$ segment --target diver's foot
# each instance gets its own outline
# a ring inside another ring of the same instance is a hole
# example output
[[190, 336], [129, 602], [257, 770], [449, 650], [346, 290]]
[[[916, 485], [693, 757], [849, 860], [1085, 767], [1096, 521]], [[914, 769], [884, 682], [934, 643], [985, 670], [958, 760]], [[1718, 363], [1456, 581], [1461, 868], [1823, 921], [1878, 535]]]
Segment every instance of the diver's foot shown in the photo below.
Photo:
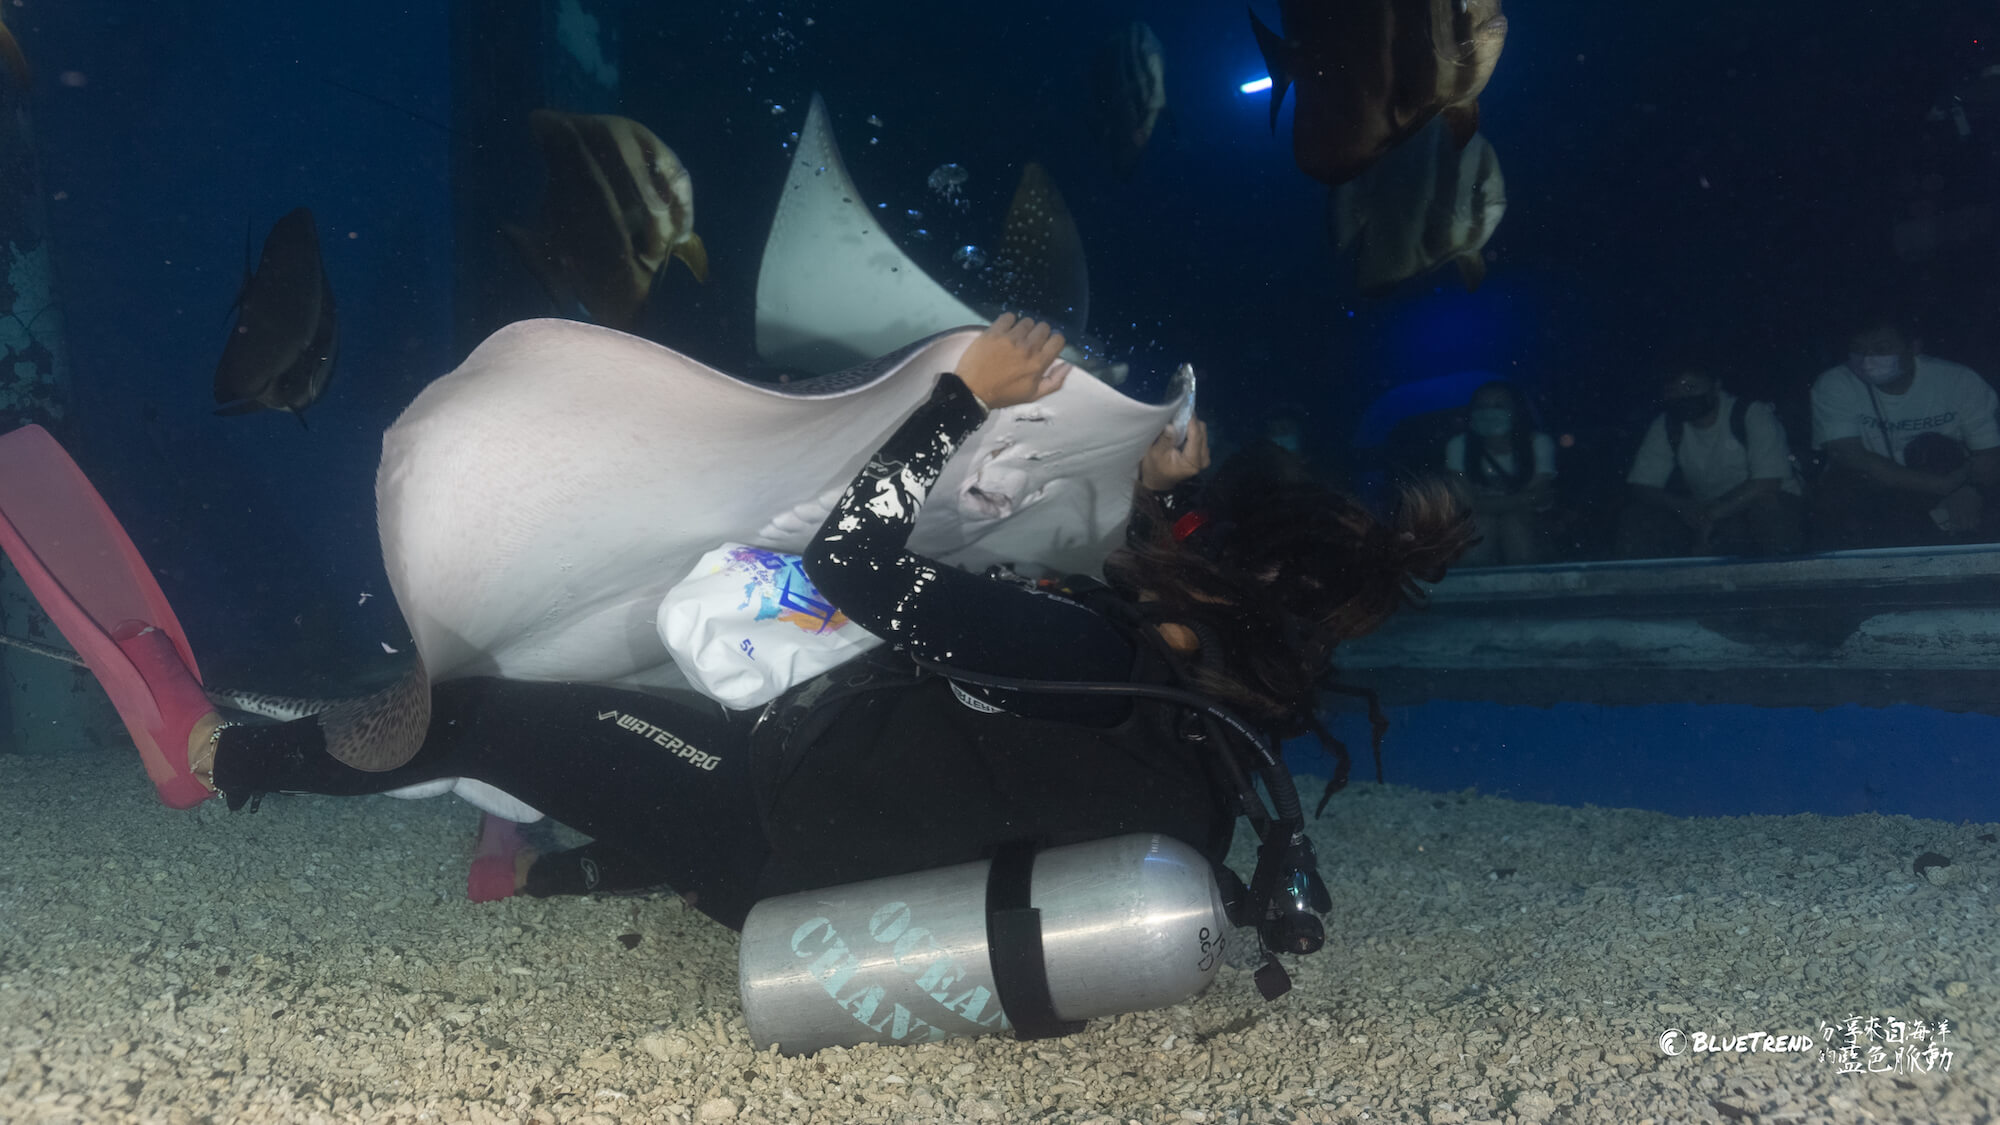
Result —
[[219, 713], [211, 711], [196, 722], [188, 736], [188, 764], [190, 774], [212, 794], [216, 792], [213, 780], [213, 773], [217, 742], [220, 731], [228, 725]]

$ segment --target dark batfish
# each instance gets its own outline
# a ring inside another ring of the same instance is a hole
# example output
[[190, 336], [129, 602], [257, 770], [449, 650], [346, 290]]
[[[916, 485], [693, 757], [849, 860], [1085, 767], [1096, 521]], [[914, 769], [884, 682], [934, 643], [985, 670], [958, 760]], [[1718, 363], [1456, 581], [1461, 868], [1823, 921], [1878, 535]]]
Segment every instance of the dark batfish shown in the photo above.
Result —
[[279, 220], [267, 236], [254, 271], [248, 270], [236, 304], [237, 316], [214, 378], [214, 398], [224, 405], [215, 413], [234, 416], [268, 408], [291, 412], [304, 424], [304, 411], [323, 394], [337, 358], [337, 335], [334, 296], [324, 269], [311, 211], [301, 206]]
[[32, 85], [32, 70], [16, 38], [5, 24], [4, 20], [0, 20], [0, 61], [11, 74], [19, 88], [26, 89]]
[[1380, 295], [1402, 281], [1423, 275], [1447, 261], [1455, 262], [1467, 290], [1477, 290], [1487, 269], [1481, 253], [1507, 209], [1504, 180], [1493, 147], [1479, 134], [1460, 148], [1442, 121], [1435, 121], [1353, 181], [1330, 191], [1329, 218], [1339, 249], [1354, 253], [1357, 283], [1365, 295]]
[[506, 231], [551, 297], [566, 312], [578, 304], [599, 324], [623, 330], [632, 326], [648, 298], [655, 279], [670, 256], [682, 260], [698, 280], [705, 281], [708, 268], [705, 246], [693, 230], [692, 180], [674, 152], [641, 124], [619, 116], [569, 114], [543, 109], [530, 115], [530, 126], [542, 150], [549, 178], [541, 209], [542, 230], [533, 231], [509, 224]]
[[1131, 176], [1166, 106], [1163, 53], [1158, 38], [1146, 23], [1135, 21], [1106, 39], [1094, 59], [1091, 72], [1093, 94], [1092, 119], [1099, 143], [1110, 154], [1119, 176]]
[[1027, 163], [1006, 217], [1001, 243], [996, 291], [1005, 309], [1050, 320], [1072, 337], [1082, 334], [1087, 326], [1089, 307], [1088, 269], [1079, 232], [1059, 190], [1040, 163]]
[[1443, 116], [1456, 143], [1464, 145], [1478, 129], [1478, 97], [1490, 77], [1503, 46], [1508, 25], [1498, 0], [1279, 0], [1283, 37], [1250, 15], [1271, 79], [1271, 122], [1274, 129], [1287, 87], [1297, 86], [1293, 139], [1295, 161], [1304, 173], [1333, 187], [1348, 182], [1436, 116]]

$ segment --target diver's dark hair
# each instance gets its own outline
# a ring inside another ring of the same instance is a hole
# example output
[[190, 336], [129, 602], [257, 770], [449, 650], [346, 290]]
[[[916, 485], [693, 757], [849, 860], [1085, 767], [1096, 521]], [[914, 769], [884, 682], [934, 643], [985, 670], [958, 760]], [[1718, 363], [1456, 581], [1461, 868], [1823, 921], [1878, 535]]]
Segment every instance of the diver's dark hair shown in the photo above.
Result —
[[1315, 729], [1319, 687], [1335, 645], [1374, 631], [1401, 607], [1423, 602], [1421, 582], [1436, 582], [1475, 539], [1471, 519], [1444, 481], [1428, 481], [1403, 487], [1394, 517], [1385, 522], [1356, 500], [1314, 480], [1240, 479], [1220, 494], [1211, 488], [1200, 504], [1206, 523], [1185, 540], [1175, 538], [1172, 522], [1149, 496], [1141, 499], [1142, 537], [1107, 561], [1107, 575], [1115, 586], [1158, 596], [1148, 607], [1160, 620], [1187, 624], [1200, 636], [1203, 650], [1190, 686], [1237, 710], [1282, 739]]

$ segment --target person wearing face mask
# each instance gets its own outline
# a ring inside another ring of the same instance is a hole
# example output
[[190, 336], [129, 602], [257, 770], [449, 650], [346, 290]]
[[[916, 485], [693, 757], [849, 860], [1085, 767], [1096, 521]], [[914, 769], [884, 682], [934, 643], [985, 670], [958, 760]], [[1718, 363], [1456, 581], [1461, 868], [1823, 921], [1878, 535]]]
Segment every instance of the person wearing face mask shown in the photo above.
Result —
[[1812, 386], [1813, 447], [1825, 450], [1827, 466], [1815, 489], [1814, 540], [1819, 550], [1985, 540], [2000, 523], [2000, 513], [1989, 513], [1993, 499], [2000, 498], [2000, 398], [1980, 375], [1961, 365], [1920, 354], [1920, 340], [1906, 323], [1884, 316], [1868, 322], [1848, 340], [1848, 361], [1821, 374]]
[[1466, 432], [1451, 437], [1445, 447], [1445, 467], [1458, 477], [1481, 539], [1463, 558], [1464, 565], [1517, 565], [1541, 562], [1546, 556], [1542, 522], [1554, 502], [1554, 444], [1547, 434], [1536, 431], [1524, 395], [1510, 382], [1498, 380], [1480, 386], [1471, 399]]
[[1664, 380], [1660, 411], [1645, 434], [1627, 478], [1632, 500], [1621, 516], [1618, 547], [1621, 557], [1670, 557], [1694, 553], [1771, 555], [1795, 552], [1800, 547], [1803, 528], [1803, 491], [1789, 454], [1784, 429], [1772, 404], [1741, 399], [1722, 389], [1712, 373], [1685, 369]]

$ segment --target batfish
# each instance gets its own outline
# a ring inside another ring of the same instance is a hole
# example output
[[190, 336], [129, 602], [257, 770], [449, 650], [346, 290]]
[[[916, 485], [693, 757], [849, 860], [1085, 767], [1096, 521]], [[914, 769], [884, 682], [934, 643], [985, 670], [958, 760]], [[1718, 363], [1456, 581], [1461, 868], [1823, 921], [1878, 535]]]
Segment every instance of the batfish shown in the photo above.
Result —
[[530, 126], [547, 164], [548, 181], [541, 208], [541, 230], [531, 230], [510, 224], [505, 230], [558, 307], [568, 312], [580, 304], [590, 318], [607, 327], [628, 328], [636, 320], [669, 256], [683, 261], [699, 281], [707, 280], [708, 262], [705, 247], [695, 232], [691, 177], [672, 150], [643, 125], [620, 116], [571, 114], [542, 109], [530, 114]]
[[336, 361], [338, 345], [334, 296], [324, 268], [311, 211], [301, 206], [281, 218], [268, 233], [254, 270], [248, 269], [236, 303], [236, 319], [214, 377], [214, 399], [223, 405], [214, 413], [235, 416], [267, 408], [291, 412], [304, 424], [304, 411], [323, 394]]
[[1507, 25], [1499, 0], [1280, 0], [1282, 37], [1249, 14], [1272, 81], [1270, 117], [1273, 130], [1288, 86], [1298, 87], [1293, 130], [1294, 157], [1302, 172], [1333, 187], [1348, 182], [1437, 116], [1443, 115], [1457, 144], [1466, 144], [1478, 128], [1477, 99], [1489, 80], [1504, 43]]
[[1167, 104], [1164, 80], [1164, 60], [1160, 42], [1148, 24], [1136, 20], [1106, 39], [1093, 60], [1091, 75], [1093, 91], [1092, 122], [1101, 146], [1110, 154], [1119, 176], [1131, 176]]
[[1446, 261], [1455, 261], [1467, 290], [1475, 290], [1484, 278], [1485, 263], [1481, 253], [1507, 209], [1504, 181], [1492, 144], [1476, 133], [1461, 149], [1442, 121], [1434, 121], [1360, 177], [1329, 192], [1329, 223], [1339, 248], [1355, 254], [1357, 284], [1365, 294], [1379, 295], [1402, 281], [1422, 275]]
[[28, 89], [32, 84], [32, 70], [17, 40], [4, 21], [0, 19], [0, 61], [11, 74], [20, 89]]

